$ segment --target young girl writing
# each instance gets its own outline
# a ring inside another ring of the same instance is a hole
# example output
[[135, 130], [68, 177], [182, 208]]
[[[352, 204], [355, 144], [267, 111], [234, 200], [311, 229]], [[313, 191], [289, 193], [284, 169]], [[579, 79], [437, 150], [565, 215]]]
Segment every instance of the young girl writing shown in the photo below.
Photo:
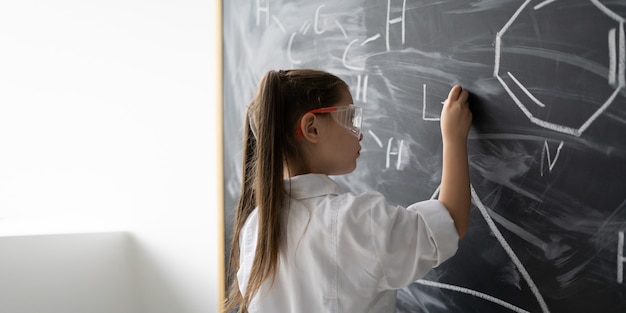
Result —
[[467, 139], [472, 117], [467, 101], [468, 93], [459, 86], [453, 86], [443, 107], [440, 121], [443, 143], [443, 166], [439, 199], [414, 203], [406, 208], [387, 205], [382, 194], [371, 192], [358, 195], [345, 192], [328, 176], [350, 173], [355, 169], [361, 146], [361, 108], [353, 105], [353, 100], [346, 83], [334, 75], [321, 71], [302, 69], [266, 72], [247, 111], [244, 135], [242, 190], [236, 213], [228, 276], [232, 283], [226, 306], [228, 311], [238, 308], [239, 312], [395, 312], [396, 289], [407, 286], [456, 253], [459, 238], [463, 237], [468, 226], [470, 207], [470, 188], [467, 153]]

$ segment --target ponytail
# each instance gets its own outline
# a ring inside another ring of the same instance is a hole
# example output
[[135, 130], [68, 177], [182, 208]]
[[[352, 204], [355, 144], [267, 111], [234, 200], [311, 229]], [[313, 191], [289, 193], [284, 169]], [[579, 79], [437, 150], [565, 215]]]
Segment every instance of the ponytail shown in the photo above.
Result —
[[238, 238], [240, 237], [241, 231], [246, 220], [255, 207], [256, 200], [253, 185], [255, 175], [256, 153], [256, 141], [255, 136], [256, 130], [251, 126], [249, 114], [246, 114], [244, 130], [243, 160], [242, 175], [242, 183], [240, 192], [240, 196], [234, 218], [234, 231], [231, 243], [231, 247], [226, 277], [226, 283], [231, 286], [228, 297], [225, 303], [225, 307], [224, 312], [229, 312], [234, 310], [239, 306], [239, 312], [246, 312], [247, 304], [243, 305], [243, 298], [240, 292], [236, 274], [239, 269], [240, 247]]
[[265, 280], [271, 277], [273, 281], [278, 263], [279, 251], [281, 239], [281, 229], [280, 224], [284, 194], [283, 167], [285, 139], [284, 118], [285, 105], [282, 93], [279, 73], [271, 70], [265, 77], [261, 84], [261, 90], [266, 91], [257, 96], [256, 110], [258, 109], [256, 138], [257, 144], [256, 148], [257, 160], [254, 181], [254, 190], [256, 197], [256, 204], [258, 208], [258, 237], [255, 255], [247, 288], [243, 299], [246, 306]]
[[[270, 71], [264, 77], [261, 82], [258, 94], [248, 108], [244, 129], [244, 136], [242, 182], [241, 194], [235, 215], [234, 226], [227, 277], [232, 281], [229, 297], [226, 303], [226, 310], [231, 311], [239, 304], [238, 312], [246, 312], [252, 298], [267, 278], [274, 278], [278, 264], [279, 248], [281, 240], [281, 231], [280, 224], [282, 203], [284, 194], [283, 171], [285, 132], [282, 126], [285, 122], [284, 113], [284, 103], [281, 93], [280, 78], [278, 72]], [[239, 267], [239, 239], [243, 226], [255, 207], [259, 207], [258, 212], [259, 223], [257, 246], [249, 280], [244, 295], [240, 292], [238, 283], [235, 277]]]

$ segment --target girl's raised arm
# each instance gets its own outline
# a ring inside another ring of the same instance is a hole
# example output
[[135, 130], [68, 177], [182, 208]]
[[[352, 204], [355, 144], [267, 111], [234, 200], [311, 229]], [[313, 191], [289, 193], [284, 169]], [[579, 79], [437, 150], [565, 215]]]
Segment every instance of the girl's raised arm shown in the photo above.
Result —
[[443, 155], [442, 178], [439, 196], [439, 200], [448, 210], [453, 219], [460, 239], [464, 236], [467, 230], [470, 218], [471, 194], [469, 177], [467, 140], [472, 119], [472, 114], [468, 106], [468, 92], [462, 89], [461, 86], [456, 85], [451, 90], [448, 97], [443, 106], [441, 117], [441, 126], [443, 145]]

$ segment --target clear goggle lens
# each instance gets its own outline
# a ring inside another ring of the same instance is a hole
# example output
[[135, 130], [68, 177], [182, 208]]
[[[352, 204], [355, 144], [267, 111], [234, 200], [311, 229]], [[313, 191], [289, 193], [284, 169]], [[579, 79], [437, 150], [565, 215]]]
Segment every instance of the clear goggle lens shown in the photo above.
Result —
[[310, 113], [330, 113], [333, 118], [340, 124], [347, 129], [358, 138], [361, 134], [362, 114], [362, 108], [354, 105], [350, 105], [346, 106], [328, 107], [316, 109], [308, 111]]

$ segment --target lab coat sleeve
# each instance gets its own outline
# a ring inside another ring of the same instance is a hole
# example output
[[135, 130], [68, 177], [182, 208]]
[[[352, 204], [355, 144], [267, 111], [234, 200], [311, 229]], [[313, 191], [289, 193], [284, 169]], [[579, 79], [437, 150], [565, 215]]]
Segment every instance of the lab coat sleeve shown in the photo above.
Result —
[[453, 221], [447, 209], [437, 200], [429, 200], [416, 203], [407, 208], [390, 206], [385, 205], [372, 207], [371, 218], [372, 238], [374, 246], [382, 267], [383, 277], [378, 285], [381, 290], [402, 288], [425, 276], [429, 270], [439, 265], [456, 253], [459, 238]]

